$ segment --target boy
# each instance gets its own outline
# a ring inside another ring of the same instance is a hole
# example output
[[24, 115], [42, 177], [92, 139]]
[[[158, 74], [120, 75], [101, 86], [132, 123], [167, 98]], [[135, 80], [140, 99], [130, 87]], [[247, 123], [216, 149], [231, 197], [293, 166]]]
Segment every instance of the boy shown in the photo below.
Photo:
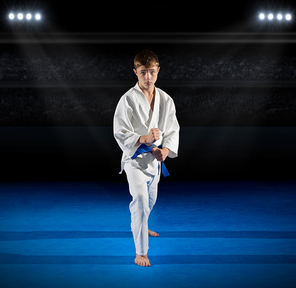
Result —
[[[136, 55], [134, 59], [134, 72], [138, 79], [138, 83], [121, 97], [116, 108], [113, 125], [114, 132], [114, 136], [123, 153], [121, 164], [121, 172], [125, 170], [129, 186], [129, 190], [132, 197], [132, 201], [129, 206], [131, 214], [131, 227], [136, 249], [136, 254], [135, 263], [140, 266], [151, 266], [147, 256], [148, 248], [148, 236], [160, 236], [156, 233], [148, 229], [148, 219], [157, 197], [157, 188], [160, 176], [161, 168], [161, 163], [168, 157], [172, 158], [177, 157], [178, 146], [179, 142], [179, 125], [176, 116], [176, 112], [174, 103], [171, 97], [160, 89], [155, 87], [155, 83], [160, 69], [158, 57], [151, 51], [147, 50], [143, 50]], [[166, 168], [162, 166], [163, 174]]]

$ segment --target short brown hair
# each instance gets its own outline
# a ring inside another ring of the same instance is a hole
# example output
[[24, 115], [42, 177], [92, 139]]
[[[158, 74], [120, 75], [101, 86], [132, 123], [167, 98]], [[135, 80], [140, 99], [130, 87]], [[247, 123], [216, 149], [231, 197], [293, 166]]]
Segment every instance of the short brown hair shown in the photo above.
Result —
[[136, 69], [140, 67], [140, 66], [144, 66], [148, 67], [153, 66], [159, 66], [159, 61], [157, 55], [153, 52], [149, 50], [143, 50], [137, 54], [134, 59], [134, 68]]

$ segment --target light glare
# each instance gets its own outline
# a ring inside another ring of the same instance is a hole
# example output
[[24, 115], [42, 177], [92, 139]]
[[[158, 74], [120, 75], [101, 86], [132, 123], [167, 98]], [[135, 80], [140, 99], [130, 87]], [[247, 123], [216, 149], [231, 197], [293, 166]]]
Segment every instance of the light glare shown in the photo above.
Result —
[[18, 13], [17, 18], [20, 20], [24, 19], [23, 18], [23, 14], [22, 13]]
[[262, 21], [263, 20], [265, 19], [265, 15], [262, 13], [260, 13], [259, 17]]
[[11, 21], [15, 19], [22, 20], [26, 19], [27, 21], [31, 21], [33, 19], [37, 21], [41, 20], [42, 19], [42, 15], [39, 13], [34, 13], [27, 11], [29, 12], [24, 13], [23, 11], [19, 11], [19, 13], [16, 13], [10, 12], [7, 16]]
[[290, 21], [291, 19], [291, 14], [286, 14], [286, 20]]
[[282, 14], [278, 14], [277, 17], [278, 20], [282, 20], [283, 16], [282, 18]]
[[273, 14], [271, 12], [268, 16], [268, 19], [271, 20], [273, 19]]

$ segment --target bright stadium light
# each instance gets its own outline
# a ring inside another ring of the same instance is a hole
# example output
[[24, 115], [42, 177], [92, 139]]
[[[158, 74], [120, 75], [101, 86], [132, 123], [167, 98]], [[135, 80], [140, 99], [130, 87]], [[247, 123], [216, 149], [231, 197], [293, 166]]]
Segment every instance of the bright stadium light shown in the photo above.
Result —
[[19, 11], [19, 12], [15, 14], [16, 13], [11, 12], [7, 15], [8, 19], [13, 22], [15, 22], [12, 20], [18, 19], [20, 24], [22, 23], [22, 26], [25, 22], [23, 21], [24, 19], [30, 22], [34, 20], [35, 20], [34, 22], [40, 21], [42, 19], [42, 15], [39, 13], [38, 13], [31, 11]]
[[286, 18], [285, 16], [286, 20], [290, 21], [292, 17], [291, 18], [291, 14], [286, 14]]
[[292, 20], [292, 16], [291, 13], [287, 13], [283, 14], [282, 12], [278, 11], [279, 12], [273, 11], [267, 14], [264, 12], [260, 12], [258, 17], [260, 21], [264, 22], [263, 20], [269, 19], [267, 20], [272, 21], [274, 19], [276, 19], [281, 22], [286, 20], [287, 21], [288, 21]]
[[20, 20], [24, 19], [23, 18], [23, 14], [22, 13], [18, 13], [17, 18]]

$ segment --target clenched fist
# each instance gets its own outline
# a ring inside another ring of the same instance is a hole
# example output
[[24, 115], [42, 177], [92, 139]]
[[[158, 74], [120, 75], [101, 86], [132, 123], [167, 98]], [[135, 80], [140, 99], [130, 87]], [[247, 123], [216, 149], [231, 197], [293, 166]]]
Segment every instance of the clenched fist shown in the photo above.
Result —
[[141, 136], [138, 141], [140, 144], [153, 143], [160, 139], [160, 132], [158, 128], [152, 128], [149, 132], [149, 134], [144, 136]]
[[160, 139], [160, 132], [158, 128], [152, 128], [149, 132], [149, 134], [147, 136], [146, 143], [153, 143]]
[[169, 153], [169, 149], [165, 147], [162, 149], [156, 147], [152, 149], [152, 153], [155, 157], [158, 160], [156, 161], [161, 161], [163, 162], [165, 160]]

